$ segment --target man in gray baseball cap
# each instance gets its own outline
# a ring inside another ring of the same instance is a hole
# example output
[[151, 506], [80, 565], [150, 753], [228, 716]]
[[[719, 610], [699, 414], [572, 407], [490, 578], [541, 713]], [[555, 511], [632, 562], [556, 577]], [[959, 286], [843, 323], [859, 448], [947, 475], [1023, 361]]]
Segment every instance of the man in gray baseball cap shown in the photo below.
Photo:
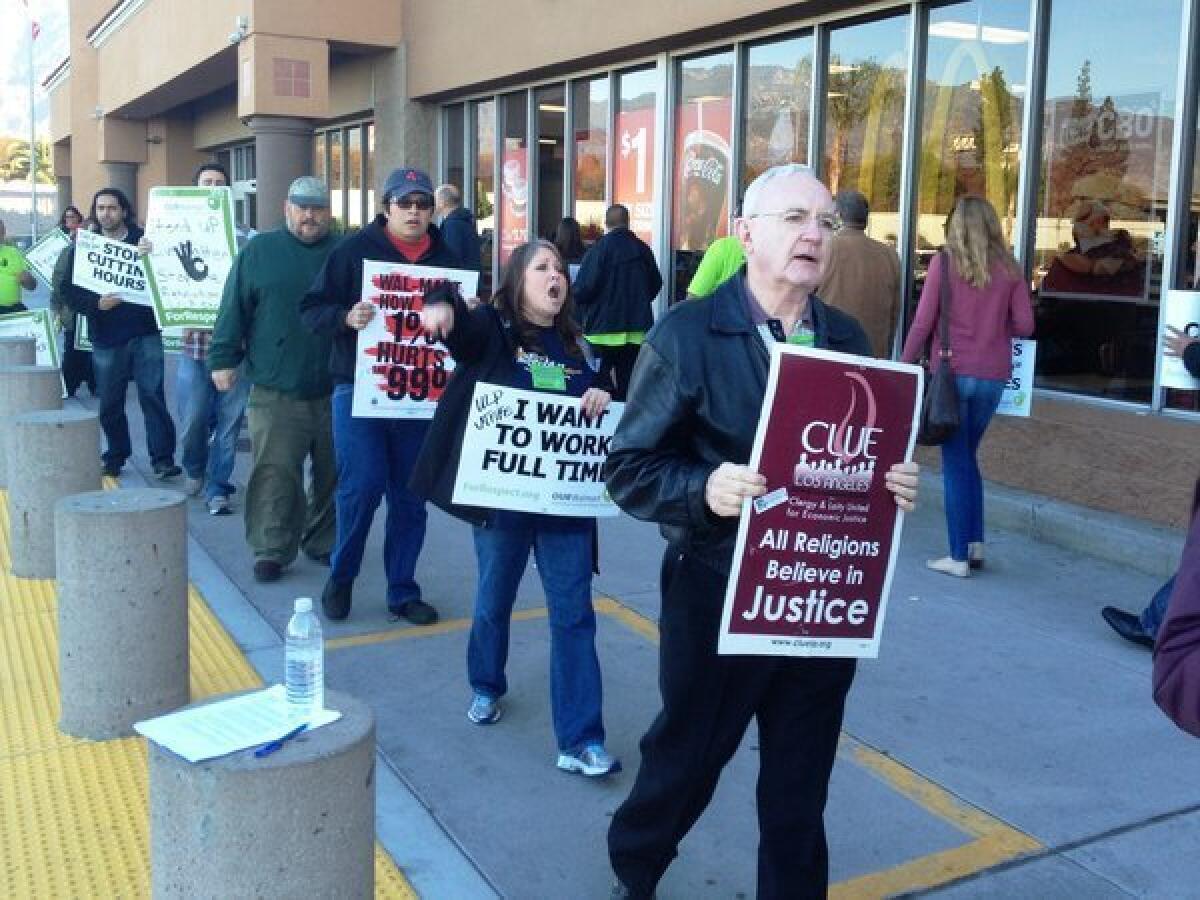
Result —
[[[241, 376], [251, 381], [247, 419], [253, 446], [253, 465], [245, 500], [246, 537], [255, 557], [253, 576], [260, 582], [275, 581], [301, 550], [310, 560], [327, 565], [335, 534], [333, 495], [335, 474], [330, 408], [331, 381], [327, 368], [331, 338], [312, 334], [300, 321], [300, 299], [316, 277], [337, 240], [330, 232], [329, 190], [321, 179], [306, 175], [293, 181], [288, 191], [284, 226], [253, 238], [238, 256], [227, 279], [208, 360], [214, 383], [220, 391], [230, 390]], [[311, 482], [306, 492], [304, 462], [311, 460]]]

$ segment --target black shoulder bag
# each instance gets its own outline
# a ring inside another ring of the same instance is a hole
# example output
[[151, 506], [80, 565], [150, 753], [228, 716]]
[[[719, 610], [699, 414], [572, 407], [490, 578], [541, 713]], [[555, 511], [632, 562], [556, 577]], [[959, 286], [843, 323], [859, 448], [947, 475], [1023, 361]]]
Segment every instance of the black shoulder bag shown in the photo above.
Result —
[[939, 293], [939, 324], [938, 329], [940, 348], [937, 360], [930, 357], [917, 439], [918, 444], [932, 446], [943, 444], [952, 436], [959, 426], [959, 407], [955, 378], [950, 365], [952, 354], [949, 343], [950, 269], [952, 260], [949, 254], [943, 251], [941, 279]]

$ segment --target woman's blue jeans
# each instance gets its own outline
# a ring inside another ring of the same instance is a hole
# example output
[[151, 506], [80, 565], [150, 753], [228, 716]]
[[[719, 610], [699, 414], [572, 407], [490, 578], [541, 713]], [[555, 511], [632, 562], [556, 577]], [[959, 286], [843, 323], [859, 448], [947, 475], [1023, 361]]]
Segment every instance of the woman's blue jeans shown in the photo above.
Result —
[[550, 681], [553, 723], [559, 750], [567, 753], [604, 740], [601, 674], [595, 646], [596, 621], [591, 599], [592, 541], [590, 524], [558, 517], [512, 512], [497, 512], [494, 524], [474, 529], [479, 578], [467, 655], [469, 683], [475, 692], [496, 699], [507, 693], [505, 669], [509, 646], [510, 619], [517, 592], [532, 547], [546, 597], [551, 635]]
[[960, 425], [954, 434], [942, 447], [944, 499], [950, 554], [956, 561], [968, 560], [968, 543], [984, 541], [983, 483], [977, 460], [978, 447], [1000, 400], [1005, 385], [1004, 381], [978, 378], [970, 376], [957, 376], [955, 380], [958, 393]]

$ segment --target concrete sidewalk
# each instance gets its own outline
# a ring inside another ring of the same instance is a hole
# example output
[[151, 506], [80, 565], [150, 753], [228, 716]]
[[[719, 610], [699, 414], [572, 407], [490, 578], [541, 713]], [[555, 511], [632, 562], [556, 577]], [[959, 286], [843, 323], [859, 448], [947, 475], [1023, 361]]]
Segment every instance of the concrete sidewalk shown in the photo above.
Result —
[[[1149, 697], [1150, 654], [1113, 636], [1098, 614], [1106, 602], [1136, 610], [1149, 600], [1176, 550], [1179, 537], [1115, 517], [1097, 517], [1008, 492], [994, 505], [1015, 516], [1023, 506], [1042, 526], [991, 531], [988, 568], [976, 578], [957, 580], [925, 570], [924, 559], [945, 553], [937, 486], [930, 483], [920, 509], [906, 523], [880, 660], [862, 662], [850, 701], [827, 813], [834, 896], [856, 897], [932, 894], [956, 897], [1195, 897], [1200, 874], [1200, 744], [1172, 727]], [[423, 897], [605, 897], [611, 880], [605, 852], [606, 824], [632, 783], [639, 738], [657, 710], [657, 586], [660, 540], [654, 527], [622, 517], [601, 526], [601, 575], [595, 580], [609, 747], [625, 761], [625, 773], [597, 782], [558, 773], [549, 715], [547, 626], [540, 585], [531, 571], [523, 583], [512, 635], [505, 717], [496, 727], [480, 729], [466, 721], [465, 647], [476, 577], [468, 527], [433, 511], [418, 578], [443, 622], [425, 630], [389, 620], [384, 603], [381, 509], [346, 623], [326, 623], [328, 684], [371, 703], [377, 717], [380, 761], [379, 838]], [[302, 558], [274, 585], [255, 584], [239, 516], [210, 517], [199, 500], [189, 502], [192, 580], [266, 681], [278, 680], [282, 666], [281, 635], [296, 595], [319, 596], [327, 570]], [[756, 841], [754, 806], [757, 742], [752, 730], [726, 772], [713, 804], [684, 843], [660, 890], [660, 898], [754, 896]], [[1151, 564], [1142, 572], [1123, 557], [1116, 562], [1049, 543], [1058, 533], [1093, 534], [1098, 554], [1115, 542]], [[240, 453], [234, 481], [244, 486], [249, 457]], [[132, 399], [130, 423], [141, 425]]]

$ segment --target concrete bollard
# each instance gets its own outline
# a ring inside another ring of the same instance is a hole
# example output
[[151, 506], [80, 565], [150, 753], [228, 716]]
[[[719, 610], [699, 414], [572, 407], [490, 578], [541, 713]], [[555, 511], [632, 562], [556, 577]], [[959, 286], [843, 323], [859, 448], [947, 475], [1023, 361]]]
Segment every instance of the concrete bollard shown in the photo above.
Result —
[[12, 417], [10, 441], [13, 459], [20, 461], [13, 466], [14, 475], [9, 484], [10, 545], [13, 574], [21, 577], [49, 579], [55, 576], [54, 506], [61, 497], [101, 489], [101, 473], [95, 462], [99, 449], [100, 433], [97, 414], [84, 410], [56, 410], [25, 413]]
[[34, 365], [36, 358], [36, 339], [32, 337], [4, 336], [0, 338], [0, 366], [17, 365]]
[[248, 750], [193, 765], [148, 741], [151, 840], [151, 885], [154, 898], [301, 897], [373, 898], [374, 894], [375, 734], [373, 717], [368, 706], [344, 694], [326, 691], [326, 705], [343, 713], [339, 721], [291, 739], [279, 751], [260, 759]]
[[160, 489], [136, 489], [116, 491], [95, 491], [59, 499], [54, 511], [59, 633], [60, 729], [68, 734], [98, 740], [131, 735], [133, 723], [174, 710], [189, 701], [186, 522], [184, 494]]
[[[22, 365], [0, 366], [0, 488], [8, 485], [8, 466], [11, 418], [17, 414], [40, 410], [60, 410], [62, 406], [62, 385], [59, 370], [48, 366]], [[94, 459], [93, 464], [98, 468], [99, 462]]]

